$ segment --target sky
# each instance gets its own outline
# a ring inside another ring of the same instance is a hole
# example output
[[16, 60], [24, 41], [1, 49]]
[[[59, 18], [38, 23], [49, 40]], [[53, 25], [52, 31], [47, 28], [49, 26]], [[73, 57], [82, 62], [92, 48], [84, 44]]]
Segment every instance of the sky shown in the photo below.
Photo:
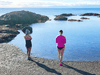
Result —
[[100, 8], [100, 0], [0, 0], [0, 8]]

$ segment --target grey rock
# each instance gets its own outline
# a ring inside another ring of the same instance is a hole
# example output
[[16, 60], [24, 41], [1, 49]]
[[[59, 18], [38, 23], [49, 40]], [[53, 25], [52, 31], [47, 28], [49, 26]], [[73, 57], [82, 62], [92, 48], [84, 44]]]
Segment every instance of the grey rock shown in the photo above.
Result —
[[53, 19], [56, 20], [67, 20], [67, 18], [63, 16], [57, 16]]
[[75, 21], [82, 22], [82, 20], [70, 19], [66, 20], [69, 21]]
[[7, 13], [1, 16], [0, 17], [0, 22], [1, 26], [3, 24], [8, 24], [14, 26], [17, 24], [31, 24], [41, 22], [45, 22], [50, 19], [46, 16], [34, 13], [27, 11], [12, 11], [14, 12]]
[[91, 18], [82, 17], [79, 19], [89, 19]]
[[58, 16], [75, 16], [75, 15], [71, 13], [67, 14], [68, 13], [64, 13], [60, 15], [55, 15]]
[[100, 16], [98, 16], [99, 17], [100, 19]]
[[99, 16], [100, 14], [96, 13], [86, 13], [84, 14], [79, 15], [81, 16]]

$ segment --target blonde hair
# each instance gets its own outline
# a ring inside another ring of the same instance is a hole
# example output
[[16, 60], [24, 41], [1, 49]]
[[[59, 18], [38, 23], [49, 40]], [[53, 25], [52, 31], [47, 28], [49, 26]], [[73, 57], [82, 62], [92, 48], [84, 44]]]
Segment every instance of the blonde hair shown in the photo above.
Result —
[[27, 28], [25, 32], [26, 34], [27, 36], [30, 32]]

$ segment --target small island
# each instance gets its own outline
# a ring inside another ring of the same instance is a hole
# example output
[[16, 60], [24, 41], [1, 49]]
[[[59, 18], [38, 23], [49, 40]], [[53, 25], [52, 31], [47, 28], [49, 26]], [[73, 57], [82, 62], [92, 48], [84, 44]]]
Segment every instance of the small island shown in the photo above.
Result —
[[99, 16], [100, 14], [96, 13], [86, 13], [84, 14], [79, 15], [81, 16]]
[[56, 15], [57, 16], [75, 16], [75, 15], [71, 13], [67, 14], [68, 13], [62, 13], [64, 14]]
[[46, 16], [34, 13], [27, 11], [21, 10], [23, 11], [14, 11], [9, 13], [3, 14], [5, 15], [0, 16], [0, 43], [12, 41], [11, 40], [18, 34], [20, 33], [16, 30], [20, 29], [24, 29], [23, 28], [34, 23], [38, 23], [45, 22], [50, 19]]
[[79, 19], [89, 19], [91, 18], [82, 17]]
[[70, 19], [67, 18], [71, 16], [76, 16], [74, 14], [70, 13], [68, 14], [67, 14], [55, 15], [57, 16], [53, 19], [56, 20], [60, 20], [69, 21], [73, 21], [82, 22], [82, 20]]
[[7, 24], [9, 24], [11, 28], [12, 27], [21, 27], [22, 28], [24, 26], [29, 25], [35, 23], [45, 22], [50, 19], [46, 16], [34, 13], [27, 11], [23, 11], [25, 10], [21, 11], [15, 11], [5, 14], [1, 16], [0, 17], [0, 25]]
[[70, 19], [66, 20], [69, 21], [73, 21], [82, 22], [82, 20]]
[[62, 20], [66, 21], [68, 18], [66, 17], [71, 16], [75, 16], [75, 15], [71, 13], [67, 14], [68, 13], [64, 13], [60, 15], [54, 15], [57, 16], [53, 19], [56, 20]]
[[67, 18], [64, 16], [57, 16], [53, 19], [56, 20], [65, 20], [66, 22]]

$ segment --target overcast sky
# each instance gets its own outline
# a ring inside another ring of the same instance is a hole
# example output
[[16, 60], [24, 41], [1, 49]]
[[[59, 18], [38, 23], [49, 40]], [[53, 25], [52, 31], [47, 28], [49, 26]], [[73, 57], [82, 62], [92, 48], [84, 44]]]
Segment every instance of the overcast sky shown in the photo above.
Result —
[[31, 7], [40, 7], [38, 8], [42, 7], [46, 8], [51, 7], [70, 7], [68, 8], [73, 7], [73, 8], [76, 7], [84, 7], [82, 8], [87, 7], [96, 7], [100, 8], [100, 0], [0, 0], [0, 8], [21, 8], [26, 7], [24, 8], [28, 7], [26, 8]]

